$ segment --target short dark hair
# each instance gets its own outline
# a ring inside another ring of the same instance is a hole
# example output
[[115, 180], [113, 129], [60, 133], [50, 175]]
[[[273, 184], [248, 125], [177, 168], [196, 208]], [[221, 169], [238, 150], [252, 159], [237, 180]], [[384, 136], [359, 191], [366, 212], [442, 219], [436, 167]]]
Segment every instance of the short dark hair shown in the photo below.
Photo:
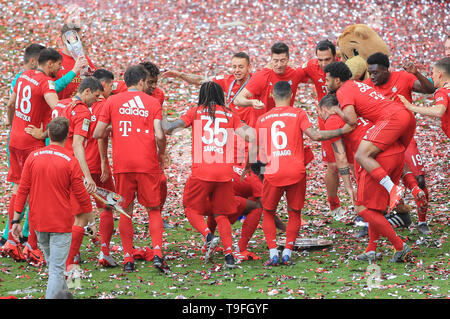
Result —
[[339, 78], [342, 82], [344, 82], [352, 78], [352, 73], [348, 66], [344, 63], [344, 62], [341, 61], [337, 62], [333, 62], [327, 65], [324, 69], [324, 73], [329, 73], [331, 77], [335, 78]]
[[248, 54], [244, 52], [237, 52], [239, 53], [235, 53], [232, 57], [233, 58], [241, 58], [246, 59], [248, 64], [250, 64], [250, 58]]
[[57, 142], [61, 142], [63, 141], [67, 138], [69, 130], [69, 120], [65, 117], [60, 116], [55, 118], [49, 123], [48, 130], [48, 134], [51, 141]]
[[33, 43], [26, 48], [24, 54], [24, 63], [27, 64], [30, 60], [32, 58], [39, 58], [39, 56], [42, 50], [46, 48], [45, 46], [38, 44]]
[[274, 99], [285, 99], [289, 98], [292, 93], [291, 85], [286, 81], [278, 81], [273, 87], [273, 93]]
[[444, 57], [435, 63], [435, 66], [440, 69], [444, 71], [444, 74], [445, 72], [447, 76], [450, 76], [450, 57]]
[[100, 81], [94, 77], [92, 75], [91, 77], [87, 77], [83, 79], [79, 86], [77, 90], [77, 92], [81, 93], [85, 91], [86, 89], [90, 89], [92, 91], [90, 92], [102, 91], [103, 93], [104, 89]]
[[150, 75], [152, 77], [157, 77], [160, 73], [160, 71], [156, 64], [155, 64], [151, 62], [143, 62], [139, 64], [142, 65], [147, 71]]
[[38, 60], [39, 65], [43, 65], [44, 64], [48, 61], [56, 62], [62, 60], [62, 56], [59, 52], [54, 49], [50, 48], [46, 48], [42, 50], [41, 51]]
[[389, 57], [387, 55], [380, 52], [378, 52], [371, 55], [367, 58], [367, 64], [370, 65], [379, 65], [383, 66], [388, 69], [390, 65]]
[[138, 84], [140, 80], [146, 80], [147, 76], [149, 75], [145, 67], [139, 64], [140, 65], [136, 65], [128, 67], [124, 75], [124, 80], [128, 88], [129, 87], [134, 86]]
[[316, 54], [318, 50], [319, 51], [324, 51], [331, 50], [333, 56], [337, 55], [336, 54], [336, 48], [334, 44], [330, 41], [327, 39], [325, 40], [319, 41], [316, 46]]
[[91, 75], [95, 78], [101, 82], [114, 80], [114, 75], [111, 71], [104, 69], [98, 69]]
[[288, 57], [289, 55], [289, 49], [288, 45], [283, 42], [276, 42], [276, 43], [272, 45], [271, 49], [271, 53], [274, 54], [279, 54], [286, 53]]
[[64, 24], [60, 31], [60, 35], [62, 36], [67, 32], [71, 30], [73, 30], [77, 32], [78, 34], [81, 30], [81, 28], [78, 24], [72, 23], [68, 23]]
[[329, 93], [322, 98], [319, 103], [319, 107], [323, 107], [330, 108], [339, 104], [338, 100], [335, 94]]

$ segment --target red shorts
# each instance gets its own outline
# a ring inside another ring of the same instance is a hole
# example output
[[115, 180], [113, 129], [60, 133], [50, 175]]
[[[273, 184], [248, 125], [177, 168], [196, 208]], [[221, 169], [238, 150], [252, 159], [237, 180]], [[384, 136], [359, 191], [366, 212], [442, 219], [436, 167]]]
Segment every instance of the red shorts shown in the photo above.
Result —
[[[115, 192], [115, 187], [111, 174], [110, 175], [108, 179], [104, 182], [100, 181], [101, 174], [91, 174], [92, 177], [97, 187], [100, 187], [110, 191]], [[98, 209], [106, 209], [111, 210], [110, 208], [105, 205], [105, 204], [94, 197], [95, 202]]]
[[407, 148], [409, 145], [414, 135], [416, 123], [414, 116], [411, 112], [405, 109], [401, 111], [394, 113], [390, 118], [376, 122], [366, 133], [364, 139], [371, 142], [383, 151], [393, 144], [395, 141], [399, 140], [401, 144]]
[[160, 200], [161, 198], [160, 204], [161, 208], [163, 207], [166, 201], [167, 195], [167, 178], [164, 173], [161, 173], [160, 193]]
[[305, 195], [306, 189], [306, 175], [298, 182], [294, 184], [285, 186], [274, 186], [270, 184], [266, 179], [263, 183], [263, 188], [262, 205], [265, 210], [276, 211], [278, 205], [282, 196], [286, 191], [286, 196], [288, 207], [297, 211], [301, 210], [304, 206]]
[[8, 181], [16, 184], [20, 184], [21, 175], [24, 167], [25, 162], [29, 154], [42, 147], [36, 147], [24, 150], [20, 149], [17, 149], [13, 147], [9, 146], [9, 154], [10, 152], [9, 158], [10, 166], [8, 171], [7, 180]]
[[[332, 143], [329, 141], [322, 141], [321, 144], [321, 148], [323, 161], [327, 162], [328, 163], [332, 163], [336, 162], [333, 149], [332, 148]], [[325, 126], [324, 121], [322, 118], [318, 117], [318, 125], [320, 130], [325, 130]], [[306, 167], [306, 162], [305, 165]]]
[[413, 138], [411, 142], [405, 152], [405, 163], [408, 167], [414, 176], [418, 176], [426, 174], [425, 173], [424, 164], [417, 146], [415, 139]]
[[[369, 175], [369, 173], [360, 166], [357, 174], [357, 198], [356, 205], [363, 206], [370, 209], [381, 211], [385, 211], [389, 205], [389, 194], [385, 188]], [[404, 164], [404, 153], [399, 153], [383, 157], [381, 152], [376, 158], [377, 161], [390, 177], [394, 184], [398, 184], [399, 181], [402, 175]]]
[[[240, 216], [244, 213], [247, 203], [247, 199], [239, 196], [234, 196], [235, 208], [235, 210], [233, 214], [231, 214], [227, 215], [229, 220], [231, 224], [235, 223]], [[208, 198], [206, 205], [206, 210], [204, 214], [202, 215], [213, 216], [211, 203], [210, 202]]]
[[232, 214], [236, 212], [236, 202], [233, 200], [234, 196], [232, 181], [226, 182], [204, 181], [190, 176], [186, 182], [183, 197], [183, 204], [186, 208], [190, 208], [198, 212], [199, 214], [206, 215], [211, 213], [216, 214]]
[[122, 207], [126, 208], [132, 203], [136, 196], [139, 203], [146, 207], [156, 207], [161, 205], [161, 186], [162, 178], [161, 173], [119, 173], [114, 175], [117, 193], [123, 197]]
[[233, 186], [234, 194], [241, 197], [248, 198], [260, 198], [262, 194], [262, 183], [258, 176], [252, 172], [249, 172], [241, 182], [240, 175], [235, 172], [233, 174]]

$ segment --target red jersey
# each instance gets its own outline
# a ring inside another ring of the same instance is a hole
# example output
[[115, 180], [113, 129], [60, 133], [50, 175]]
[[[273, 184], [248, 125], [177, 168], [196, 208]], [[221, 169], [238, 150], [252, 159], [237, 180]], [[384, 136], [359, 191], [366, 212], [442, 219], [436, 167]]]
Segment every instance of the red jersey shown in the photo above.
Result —
[[[102, 164], [100, 160], [100, 154], [98, 148], [98, 143], [97, 139], [93, 138], [91, 133], [89, 134], [85, 150], [86, 158], [86, 162], [89, 168], [90, 174], [101, 174], [102, 170]], [[101, 112], [107, 100], [102, 100], [93, 104], [90, 109], [91, 113], [91, 123], [89, 127], [90, 132], [94, 132]]]
[[[224, 91], [226, 102], [230, 108], [238, 114], [241, 120], [242, 120], [248, 125], [254, 127], [256, 120], [253, 107], [239, 107], [234, 104], [234, 99], [239, 92], [243, 89], [242, 85], [238, 84], [234, 75], [229, 75], [223, 76], [224, 75], [213, 78], [213, 81], [220, 85]], [[251, 77], [250, 73], [247, 83], [245, 79], [244, 82], [246, 85]]]
[[304, 73], [304, 77], [302, 78], [301, 83], [306, 83], [310, 79], [312, 80], [315, 86], [317, 97], [318, 103], [328, 93], [328, 89], [326, 83], [326, 75], [322, 68], [319, 64], [317, 59], [312, 59], [307, 62], [303, 64], [302, 69]]
[[264, 177], [272, 186], [285, 186], [297, 183], [303, 178], [306, 171], [304, 160], [303, 135], [303, 131], [312, 126], [305, 111], [289, 106], [284, 107], [276, 107], [267, 113], [259, 117], [256, 124], [256, 128], [258, 136], [260, 149], [260, 154], [262, 158], [267, 157], [269, 165], [266, 166]]
[[391, 115], [396, 113], [399, 111], [406, 109], [404, 105], [393, 101], [387, 98], [378, 92], [372, 87], [364, 83], [352, 80], [348, 80], [337, 90], [336, 95], [341, 108], [343, 109], [352, 104], [358, 117], [362, 117], [374, 123], [378, 121], [390, 118]]
[[[69, 98], [74, 96], [82, 80], [82, 79], [78, 73], [75, 78], [60, 92], [58, 94], [59, 99], [64, 99]], [[57, 74], [56, 79], [59, 79], [73, 69], [76, 61], [73, 57], [64, 53], [60, 50], [59, 52], [62, 56], [62, 66], [61, 70]], [[88, 63], [89, 72], [93, 72], [97, 69], [89, 58], [86, 55], [86, 59]]]
[[72, 192], [80, 205], [83, 213], [88, 213], [92, 211], [90, 197], [86, 191], [82, 179], [83, 175], [78, 162], [68, 150], [58, 145], [50, 145], [37, 150], [30, 154], [25, 163], [15, 203], [15, 211], [22, 212], [29, 194], [29, 214], [30, 222], [35, 230], [43, 232], [71, 233], [74, 220], [73, 213], [70, 201], [70, 193]]
[[244, 125], [237, 114], [221, 106], [216, 106], [215, 116], [214, 120], [210, 117], [207, 110], [202, 106], [198, 106], [190, 109], [181, 118], [185, 123], [187, 127], [192, 126], [192, 176], [204, 181], [226, 182], [231, 181], [233, 172], [234, 155], [233, 138], [235, 130]]
[[372, 80], [369, 78], [362, 82], [366, 84], [375, 88], [379, 92], [390, 99], [398, 102], [402, 103], [397, 94], [403, 95], [411, 104], [412, 100], [413, 85], [417, 79], [413, 74], [405, 71], [393, 71], [395, 72], [390, 72], [390, 76], [388, 80], [385, 84], [378, 86], [374, 86]]
[[55, 85], [52, 78], [39, 71], [33, 70], [29, 70], [22, 73], [18, 79], [13, 90], [16, 95], [15, 115], [13, 120], [10, 138], [9, 145], [18, 149], [27, 149], [44, 146], [46, 141], [33, 138], [30, 134], [26, 133], [24, 129], [30, 125], [40, 127], [41, 123], [47, 123], [51, 116], [51, 109], [45, 100], [44, 95], [50, 93], [56, 93], [55, 89]]
[[441, 127], [444, 132], [447, 136], [448, 137], [450, 137], [450, 90], [446, 88], [439, 88], [434, 94], [435, 105], [443, 105], [447, 108], [445, 112], [441, 118]]
[[87, 105], [81, 101], [77, 99], [68, 98], [63, 100], [59, 101], [52, 113], [52, 118], [59, 116], [66, 117], [69, 121], [69, 130], [68, 137], [65, 144], [65, 148], [73, 154], [73, 139], [74, 135], [81, 135], [86, 139], [84, 143], [85, 148], [87, 144], [87, 139], [92, 135], [92, 131], [90, 131], [91, 113]]
[[158, 158], [154, 127], [154, 119], [162, 120], [161, 104], [154, 98], [141, 91], [132, 90], [113, 95], [108, 98], [105, 103], [100, 114], [99, 121], [112, 125], [113, 168], [114, 173], [161, 173]]
[[[115, 94], [129, 90], [125, 82], [120, 80], [115, 80], [114, 82], [113, 80], [112, 92], [110, 93]], [[155, 98], [160, 102], [161, 106], [163, 105], [165, 99], [165, 95], [164, 93], [159, 87], [155, 88], [151, 96]]]
[[257, 99], [264, 103], [266, 109], [260, 110], [254, 110], [256, 118], [275, 107], [275, 102], [273, 98], [273, 85], [280, 81], [286, 81], [290, 83], [293, 94], [290, 105], [294, 105], [298, 85], [304, 77], [303, 69], [299, 68], [295, 69], [288, 66], [284, 74], [280, 75], [276, 74], [272, 69], [265, 68], [255, 73], [251, 78], [249, 82], [246, 86], [246, 89], [252, 94], [252, 98]]

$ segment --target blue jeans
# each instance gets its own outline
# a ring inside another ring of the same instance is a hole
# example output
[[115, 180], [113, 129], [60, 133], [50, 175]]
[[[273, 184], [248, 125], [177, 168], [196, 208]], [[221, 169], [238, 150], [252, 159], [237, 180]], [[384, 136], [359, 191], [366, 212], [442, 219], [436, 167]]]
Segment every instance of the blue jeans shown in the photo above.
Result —
[[50, 299], [59, 291], [68, 289], [64, 274], [66, 267], [66, 262], [70, 249], [72, 233], [58, 233], [40, 232], [36, 231], [37, 239], [40, 246], [44, 254], [48, 267], [49, 274], [46, 295], [46, 299]]

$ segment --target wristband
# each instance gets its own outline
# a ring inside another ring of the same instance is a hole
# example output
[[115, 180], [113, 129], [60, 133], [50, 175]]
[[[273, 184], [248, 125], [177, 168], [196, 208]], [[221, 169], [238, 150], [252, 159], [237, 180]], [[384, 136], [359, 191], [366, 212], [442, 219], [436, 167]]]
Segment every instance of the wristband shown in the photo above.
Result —
[[88, 227], [92, 227], [95, 226], [95, 221], [91, 222], [93, 223], [88, 223], [87, 225]]
[[11, 220], [10, 224], [11, 222], [11, 225], [17, 224], [20, 224], [20, 219], [16, 219], [18, 220]]

